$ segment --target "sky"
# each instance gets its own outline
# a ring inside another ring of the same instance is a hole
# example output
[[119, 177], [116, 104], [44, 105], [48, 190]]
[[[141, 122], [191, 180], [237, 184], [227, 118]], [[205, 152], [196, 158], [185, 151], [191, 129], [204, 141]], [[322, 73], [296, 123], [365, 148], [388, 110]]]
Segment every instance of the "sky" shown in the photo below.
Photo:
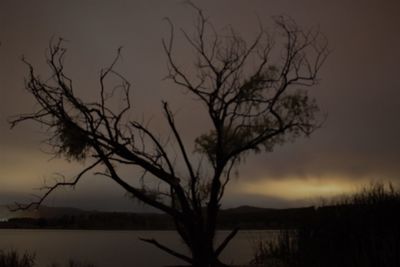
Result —
[[[382, 181], [400, 185], [400, 80], [399, 75], [400, 49], [400, 2], [396, 0], [338, 0], [334, 1], [304, 0], [293, 1], [285, 0], [217, 0], [192, 1], [205, 12], [217, 29], [224, 30], [229, 24], [250, 41], [255, 35], [259, 21], [269, 29], [273, 17], [279, 15], [290, 16], [303, 28], [318, 26], [329, 41], [331, 53], [319, 75], [320, 82], [310, 92], [327, 118], [323, 126], [309, 138], [301, 138], [277, 147], [272, 152], [249, 156], [238, 168], [238, 174], [229, 186], [223, 203], [225, 207], [252, 205], [267, 207], [293, 207], [315, 203], [319, 198], [352, 192], [373, 181]], [[23, 54], [45, 78], [49, 75], [45, 60], [45, 52], [52, 37], [64, 37], [68, 49], [66, 68], [82, 98], [91, 99], [98, 93], [98, 77], [100, 69], [110, 64], [119, 46], [123, 47], [122, 58], [116, 68], [133, 84], [134, 115], [151, 120], [153, 128], [163, 134], [163, 122], [160, 100], [168, 100], [176, 114], [176, 120], [190, 148], [192, 139], [204, 130], [206, 119], [200, 107], [189, 97], [163, 78], [167, 75], [167, 62], [160, 40], [168, 36], [168, 25], [164, 18], [169, 17], [177, 27], [190, 30], [194, 20], [194, 12], [180, 1], [138, 1], [106, 0], [65, 1], [43, 0], [39, 1], [1, 0], [0, 23], [0, 205], [31, 199], [31, 194], [41, 194], [37, 189], [46, 181], [52, 181], [53, 173], [61, 173], [68, 177], [78, 173], [85, 163], [70, 163], [61, 158], [51, 159], [51, 155], [43, 153], [49, 149], [40, 142], [45, 138], [44, 129], [32, 123], [28, 123], [11, 130], [7, 121], [14, 115], [34, 111], [36, 106], [32, 98], [23, 88], [27, 70], [21, 60]], [[147, 209], [125, 196], [124, 190], [105, 178], [89, 175], [74, 189], [59, 190], [46, 201], [45, 205], [72, 206], [88, 209], [138, 211]], [[177, 37], [180, 60], [190, 60], [191, 56]]]

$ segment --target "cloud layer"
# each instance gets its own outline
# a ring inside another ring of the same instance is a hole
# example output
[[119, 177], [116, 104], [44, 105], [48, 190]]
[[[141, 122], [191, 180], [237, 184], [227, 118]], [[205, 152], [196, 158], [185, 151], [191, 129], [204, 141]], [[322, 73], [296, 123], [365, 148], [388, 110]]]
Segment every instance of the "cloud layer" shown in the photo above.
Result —
[[[253, 36], [258, 20], [268, 22], [270, 16], [284, 14], [291, 16], [301, 25], [309, 26], [318, 25], [331, 44], [332, 52], [322, 71], [320, 84], [312, 91], [324, 113], [328, 114], [327, 121], [310, 139], [300, 139], [276, 148], [273, 153], [251, 156], [240, 166], [239, 179], [232, 182], [232, 189], [227, 197], [228, 203], [237, 203], [237, 199], [267, 205], [287, 205], [287, 201], [329, 191], [336, 192], [343, 191], [372, 179], [400, 182], [400, 126], [399, 122], [400, 106], [400, 80], [398, 76], [398, 63], [400, 59], [399, 9], [400, 5], [397, 0], [379, 1], [336, 1], [328, 4], [316, 0], [286, 1], [202, 1], [198, 3], [219, 28], [230, 24], [246, 36]], [[188, 145], [208, 125], [208, 121], [197, 104], [193, 104], [192, 99], [162, 80], [166, 73], [166, 59], [162, 52], [160, 39], [166, 35], [167, 25], [161, 20], [167, 15], [179, 26], [189, 27], [193, 20], [192, 15], [184, 5], [171, 1], [99, 1], [92, 3], [65, 2], [57, 5], [50, 1], [22, 3], [18, 1], [5, 1], [0, 12], [0, 78], [0, 195], [6, 195], [0, 201], [13, 201], [9, 193], [20, 190], [25, 192], [35, 184], [40, 184], [44, 176], [56, 171], [72, 174], [80, 167], [57, 161], [48, 163], [47, 158], [39, 149], [39, 143], [43, 138], [43, 130], [31, 124], [10, 131], [6, 120], [17, 113], [32, 111], [36, 106], [23, 88], [23, 78], [26, 74], [26, 69], [19, 59], [23, 53], [37, 68], [46, 77], [44, 50], [52, 36], [61, 36], [68, 40], [67, 45], [69, 49], [66, 64], [81, 95], [88, 100], [97, 94], [97, 80], [99, 69], [110, 62], [119, 46], [124, 46], [123, 58], [119, 65], [120, 71], [131, 80], [134, 88], [134, 107], [133, 116], [143, 116], [151, 120], [156, 130], [163, 131], [160, 100], [166, 99], [171, 101], [182, 131], [186, 133]], [[98, 185], [104, 197], [118, 209], [119, 202], [111, 199], [116, 196]], [[184, 63], [191, 58], [183, 46], [180, 58]], [[92, 195], [92, 184], [83, 184], [82, 191]], [[93, 195], [93, 206], [103, 203]], [[238, 190], [242, 185], [246, 189]], [[261, 195], [264, 202], [258, 200]]]

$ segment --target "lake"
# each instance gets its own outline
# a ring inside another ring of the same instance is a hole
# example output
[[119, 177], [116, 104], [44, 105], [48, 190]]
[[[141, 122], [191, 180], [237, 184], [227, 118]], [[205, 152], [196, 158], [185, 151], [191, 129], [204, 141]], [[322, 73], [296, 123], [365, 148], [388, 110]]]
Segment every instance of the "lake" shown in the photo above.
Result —
[[[43, 267], [47, 266], [51, 263], [57, 263], [65, 265], [70, 258], [79, 261], [92, 263], [99, 267], [157, 267], [184, 263], [151, 245], [138, 240], [138, 237], [154, 238], [164, 244], [183, 252], [187, 251], [177, 235], [174, 231], [110, 231], [88, 230], [43, 230], [11, 229], [0, 229], [0, 249], [6, 250], [11, 248], [22, 252], [26, 251], [36, 253], [36, 261], [38, 267]], [[234, 264], [246, 264], [251, 259], [255, 240], [262, 238], [272, 238], [276, 233], [276, 231], [270, 230], [243, 230], [234, 238], [222, 254], [221, 258], [225, 263]], [[217, 241], [221, 240], [230, 232], [226, 231], [219, 231], [217, 235]]]

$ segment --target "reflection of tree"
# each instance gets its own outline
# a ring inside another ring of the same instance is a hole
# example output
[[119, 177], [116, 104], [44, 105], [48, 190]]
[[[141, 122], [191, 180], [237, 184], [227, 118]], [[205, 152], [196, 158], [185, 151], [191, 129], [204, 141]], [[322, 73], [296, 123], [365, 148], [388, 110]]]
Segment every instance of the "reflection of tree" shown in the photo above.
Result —
[[[60, 186], [75, 186], [86, 173], [98, 166], [104, 166], [104, 171], [96, 173], [110, 178], [139, 200], [166, 213], [172, 217], [178, 232], [192, 253], [190, 258], [151, 239], [144, 240], [175, 256], [196, 266], [216, 266], [221, 264], [218, 260], [219, 255], [236, 233], [236, 229], [220, 244], [214, 246], [217, 217], [224, 191], [229, 181], [231, 172], [236, 163], [250, 152], [269, 151], [276, 145], [301, 135], [308, 135], [319, 126], [314, 116], [318, 110], [315, 101], [309, 97], [305, 89], [316, 84], [318, 72], [328, 53], [326, 43], [318, 31], [303, 31], [292, 20], [282, 17], [276, 18], [275, 23], [278, 35], [273, 38], [261, 26], [255, 39], [251, 43], [245, 40], [231, 28], [225, 35], [217, 34], [213, 27], [200, 10], [195, 7], [197, 18], [193, 34], [182, 30], [183, 36], [195, 55], [194, 67], [189, 70], [180, 66], [175, 57], [173, 24], [169, 22], [171, 27], [171, 36], [162, 42], [169, 63], [168, 78], [202, 103], [205, 112], [212, 121], [212, 128], [199, 134], [195, 142], [195, 152], [202, 158], [194, 163], [196, 155], [190, 154], [167, 101], [163, 103], [163, 109], [172, 140], [159, 138], [144, 122], [126, 119], [126, 112], [131, 109], [130, 96], [130, 83], [113, 68], [120, 57], [120, 51], [110, 66], [102, 70], [99, 79], [99, 101], [85, 102], [78, 97], [71, 80], [64, 70], [65, 49], [62, 40], [50, 44], [47, 61], [52, 73], [51, 80], [44, 80], [36, 74], [33, 65], [25, 61], [29, 68], [29, 75], [26, 81], [26, 88], [34, 97], [40, 108], [34, 113], [22, 115], [12, 121], [12, 126], [27, 120], [32, 120], [47, 128], [49, 136], [48, 142], [57, 154], [66, 156], [68, 160], [86, 160], [88, 166], [72, 180], [63, 180], [51, 186], [45, 187], [46, 192], [37, 202], [18, 206], [24, 208], [40, 205], [49, 194]], [[143, 177], [122, 177], [118, 165], [126, 165], [143, 170]], [[110, 103], [121, 91], [123, 95], [123, 107], [118, 110], [112, 109]], [[120, 83], [110, 89], [106, 86], [106, 82], [118, 79]], [[186, 168], [186, 173], [177, 172], [177, 162], [181, 162]], [[159, 181], [156, 187], [151, 187], [151, 180]], [[133, 185], [130, 181], [136, 181], [140, 186]]]

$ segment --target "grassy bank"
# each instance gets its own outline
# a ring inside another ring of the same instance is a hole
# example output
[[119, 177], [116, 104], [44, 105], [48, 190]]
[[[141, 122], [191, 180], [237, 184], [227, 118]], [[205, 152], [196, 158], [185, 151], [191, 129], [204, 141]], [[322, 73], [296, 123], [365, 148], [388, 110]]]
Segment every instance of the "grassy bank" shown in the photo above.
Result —
[[35, 261], [36, 257], [35, 255], [27, 252], [23, 253], [19, 253], [18, 251], [14, 250], [8, 250], [6, 251], [0, 250], [0, 267], [95, 267], [95, 265], [80, 262], [72, 260], [68, 261], [65, 265], [60, 265], [56, 263], [52, 263], [48, 265], [44, 266], [38, 266]]
[[370, 186], [351, 196], [346, 196], [327, 205], [317, 208], [307, 224], [302, 225], [295, 230], [283, 230], [276, 240], [270, 241], [262, 241], [257, 242], [254, 258], [252, 264], [263, 266], [278, 267], [387, 267], [400, 267], [400, 190], [388, 185], [377, 183]]

